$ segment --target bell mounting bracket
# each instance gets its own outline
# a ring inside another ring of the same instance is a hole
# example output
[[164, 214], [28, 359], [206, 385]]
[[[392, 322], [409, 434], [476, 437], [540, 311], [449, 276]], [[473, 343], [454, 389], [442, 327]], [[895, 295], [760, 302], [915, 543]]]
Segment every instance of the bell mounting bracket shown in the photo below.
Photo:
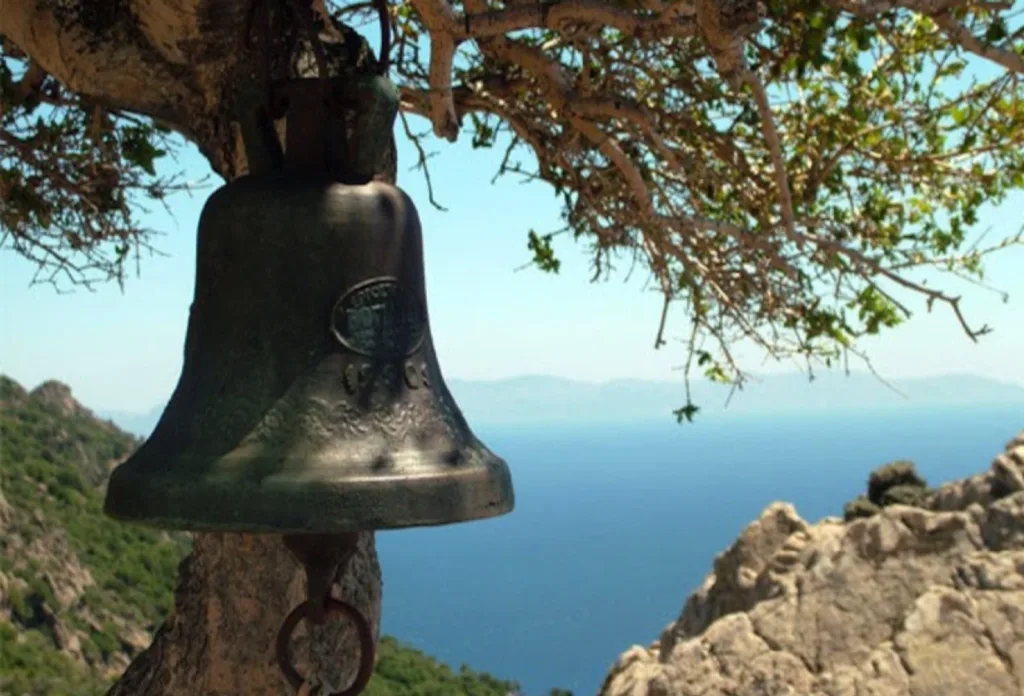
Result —
[[[357, 71], [349, 67], [333, 76], [309, 7], [300, 0], [283, 0], [291, 5], [313, 49], [318, 76], [273, 80], [270, 65], [270, 0], [253, 0], [249, 21], [247, 46], [262, 54], [263, 69], [246, 81], [237, 96], [235, 109], [250, 173], [262, 173], [284, 169], [293, 173], [326, 173], [343, 184], [361, 184], [372, 180], [392, 139], [393, 127], [399, 111], [400, 96], [396, 87], [387, 77], [390, 42], [390, 19], [386, 0], [374, 0], [381, 21], [381, 54], [371, 71]], [[287, 116], [284, 147], [279, 139], [275, 123]], [[253, 38], [253, 27], [260, 29]]]

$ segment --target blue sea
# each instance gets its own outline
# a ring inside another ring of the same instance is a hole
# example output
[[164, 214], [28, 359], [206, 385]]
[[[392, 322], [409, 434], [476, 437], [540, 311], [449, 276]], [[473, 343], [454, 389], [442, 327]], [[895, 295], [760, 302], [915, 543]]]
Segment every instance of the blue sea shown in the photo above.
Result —
[[500, 518], [444, 527], [380, 533], [378, 545], [384, 573], [383, 630], [457, 668], [461, 663], [520, 683], [525, 696], [546, 696], [554, 686], [571, 690], [578, 696], [595, 694], [616, 656], [634, 644], [648, 645], [678, 615], [687, 596], [702, 582], [714, 559], [773, 500], [791, 501], [806, 520], [840, 514], [845, 501], [864, 491], [867, 474], [878, 465], [899, 458], [912, 459], [932, 485], [981, 471], [1024, 425], [1024, 406], [983, 408], [720, 418], [679, 426], [670, 419], [646, 424], [517, 428], [474, 426], [476, 434], [511, 465], [516, 493], [515, 512]]

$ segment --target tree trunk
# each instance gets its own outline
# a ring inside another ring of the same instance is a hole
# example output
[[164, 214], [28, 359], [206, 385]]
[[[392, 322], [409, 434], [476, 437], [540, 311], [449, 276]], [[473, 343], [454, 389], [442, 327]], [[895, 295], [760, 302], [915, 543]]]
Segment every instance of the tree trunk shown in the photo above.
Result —
[[[107, 696], [278, 696], [291, 693], [278, 668], [273, 649], [277, 631], [286, 614], [305, 597], [304, 574], [277, 535], [196, 534], [194, 552], [182, 563], [174, 610], [157, 633], [151, 646], [136, 658]], [[293, 643], [297, 666], [301, 674], [313, 673], [339, 690], [353, 680], [360, 656], [356, 633], [346, 621], [333, 619], [314, 629], [311, 643], [300, 627]], [[358, 553], [343, 576], [337, 577], [333, 594], [357, 607], [378, 631], [380, 614], [381, 582], [372, 533], [362, 535]]]
[[[246, 161], [233, 111], [237, 88], [250, 76], [255, 62], [244, 46], [249, 0], [3, 0], [0, 31], [41, 67], [71, 89], [109, 107], [150, 115], [195, 142], [217, 172], [229, 180], [246, 172]], [[196, 534], [193, 552], [182, 562], [174, 609], [147, 650], [135, 658], [109, 696], [276, 696], [291, 693], [275, 662], [275, 636], [288, 611], [305, 598], [305, 574], [277, 535]], [[355, 676], [359, 649], [355, 631], [344, 620], [332, 620], [308, 634], [301, 623], [293, 647], [297, 668], [341, 689]], [[372, 533], [361, 534], [358, 554], [335, 579], [333, 595], [358, 607], [379, 635], [381, 579]], [[394, 142], [377, 178], [394, 182], [395, 173]]]

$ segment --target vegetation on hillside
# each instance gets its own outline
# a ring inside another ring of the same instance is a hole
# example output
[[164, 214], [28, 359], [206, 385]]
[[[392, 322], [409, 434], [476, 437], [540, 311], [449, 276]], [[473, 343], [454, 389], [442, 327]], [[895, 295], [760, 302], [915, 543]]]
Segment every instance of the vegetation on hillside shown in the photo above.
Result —
[[[51, 382], [30, 393], [12, 380], [0, 374], [0, 555], [0, 694], [18, 696], [97, 696], [104, 694], [128, 661], [148, 643], [149, 637], [172, 606], [178, 564], [191, 545], [187, 535], [161, 532], [115, 522], [102, 514], [102, 486], [110, 466], [130, 454], [141, 442], [78, 405], [64, 386]], [[519, 692], [519, 685], [462, 667], [456, 671], [386, 635], [381, 639], [375, 676], [365, 693], [369, 696], [505, 696]]]
[[[12, 532], [27, 542], [53, 530], [63, 530], [71, 550], [91, 572], [96, 583], [89, 591], [91, 603], [109, 607], [120, 615], [129, 612], [131, 618], [153, 627], [170, 610], [178, 564], [188, 549], [188, 536], [171, 535], [141, 527], [122, 524], [103, 515], [101, 484], [110, 465], [128, 456], [139, 444], [139, 439], [95, 418], [87, 411], [64, 411], [60, 407], [25, 394], [25, 398], [4, 398], [0, 421], [4, 466], [0, 478], [3, 494], [14, 509], [26, 513], [18, 516], [29, 524], [16, 524]], [[22, 390], [5, 377], [2, 392], [15, 396]], [[25, 574], [26, 567], [13, 572]], [[23, 579], [40, 584], [30, 576]]]

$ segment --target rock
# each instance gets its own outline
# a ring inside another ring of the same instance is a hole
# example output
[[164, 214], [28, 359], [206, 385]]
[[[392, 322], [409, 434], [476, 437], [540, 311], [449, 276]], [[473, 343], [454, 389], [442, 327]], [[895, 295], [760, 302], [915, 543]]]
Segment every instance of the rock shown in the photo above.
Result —
[[52, 623], [52, 632], [55, 646], [77, 660], [84, 661], [84, 657], [80, 640], [78, 634], [67, 626], [62, 620], [58, 619]]
[[763, 587], [758, 587], [758, 579], [771, 561], [776, 550], [781, 550], [786, 541], [796, 532], [806, 532], [808, 525], [797, 514], [791, 504], [775, 503], [767, 508], [757, 521], [748, 526], [729, 549], [715, 559], [713, 572], [698, 591], [688, 600], [678, 624], [679, 636], [689, 636], [699, 634], [717, 618], [725, 614], [750, 609], [762, 596]]
[[1021, 433], [1007, 444], [1004, 452], [995, 458], [989, 471], [941, 486], [931, 494], [927, 506], [937, 510], [962, 510], [973, 504], [987, 505], [994, 500], [1024, 489], [1024, 433]]
[[36, 387], [29, 396], [48, 406], [52, 407], [65, 416], [78, 415], [91, 415], [91, 411], [82, 406], [74, 399], [71, 389], [65, 384], [55, 380], [49, 380]]
[[686, 604], [680, 616], [651, 648], [632, 647], [613, 665], [599, 696], [1021, 696], [1024, 692], [1024, 432], [996, 459], [987, 473], [940, 487], [928, 499], [931, 510], [897, 504], [884, 508], [876, 515], [843, 523], [832, 517], [811, 526], [789, 505], [774, 503], [714, 562], [714, 570]]
[[35, 561], [40, 565], [42, 578], [52, 589], [59, 606], [54, 608], [60, 611], [66, 610], [78, 601], [86, 588], [94, 584], [94, 579], [89, 569], [82, 566], [77, 555], [69, 545], [66, 534], [63, 529], [57, 529], [33, 540], [23, 550], [24, 557]]
[[151, 644], [153, 636], [148, 632], [135, 624], [129, 623], [120, 631], [120, 638], [124, 647], [129, 654], [133, 656], [143, 651]]
[[993, 483], [996, 494], [1000, 497], [1024, 490], [1024, 446], [1020, 446], [1016, 451], [1010, 451], [997, 457], [993, 463], [992, 470]]
[[10, 523], [14, 518], [14, 510], [4, 497], [2, 491], [0, 491], [0, 532], [5, 531]]

